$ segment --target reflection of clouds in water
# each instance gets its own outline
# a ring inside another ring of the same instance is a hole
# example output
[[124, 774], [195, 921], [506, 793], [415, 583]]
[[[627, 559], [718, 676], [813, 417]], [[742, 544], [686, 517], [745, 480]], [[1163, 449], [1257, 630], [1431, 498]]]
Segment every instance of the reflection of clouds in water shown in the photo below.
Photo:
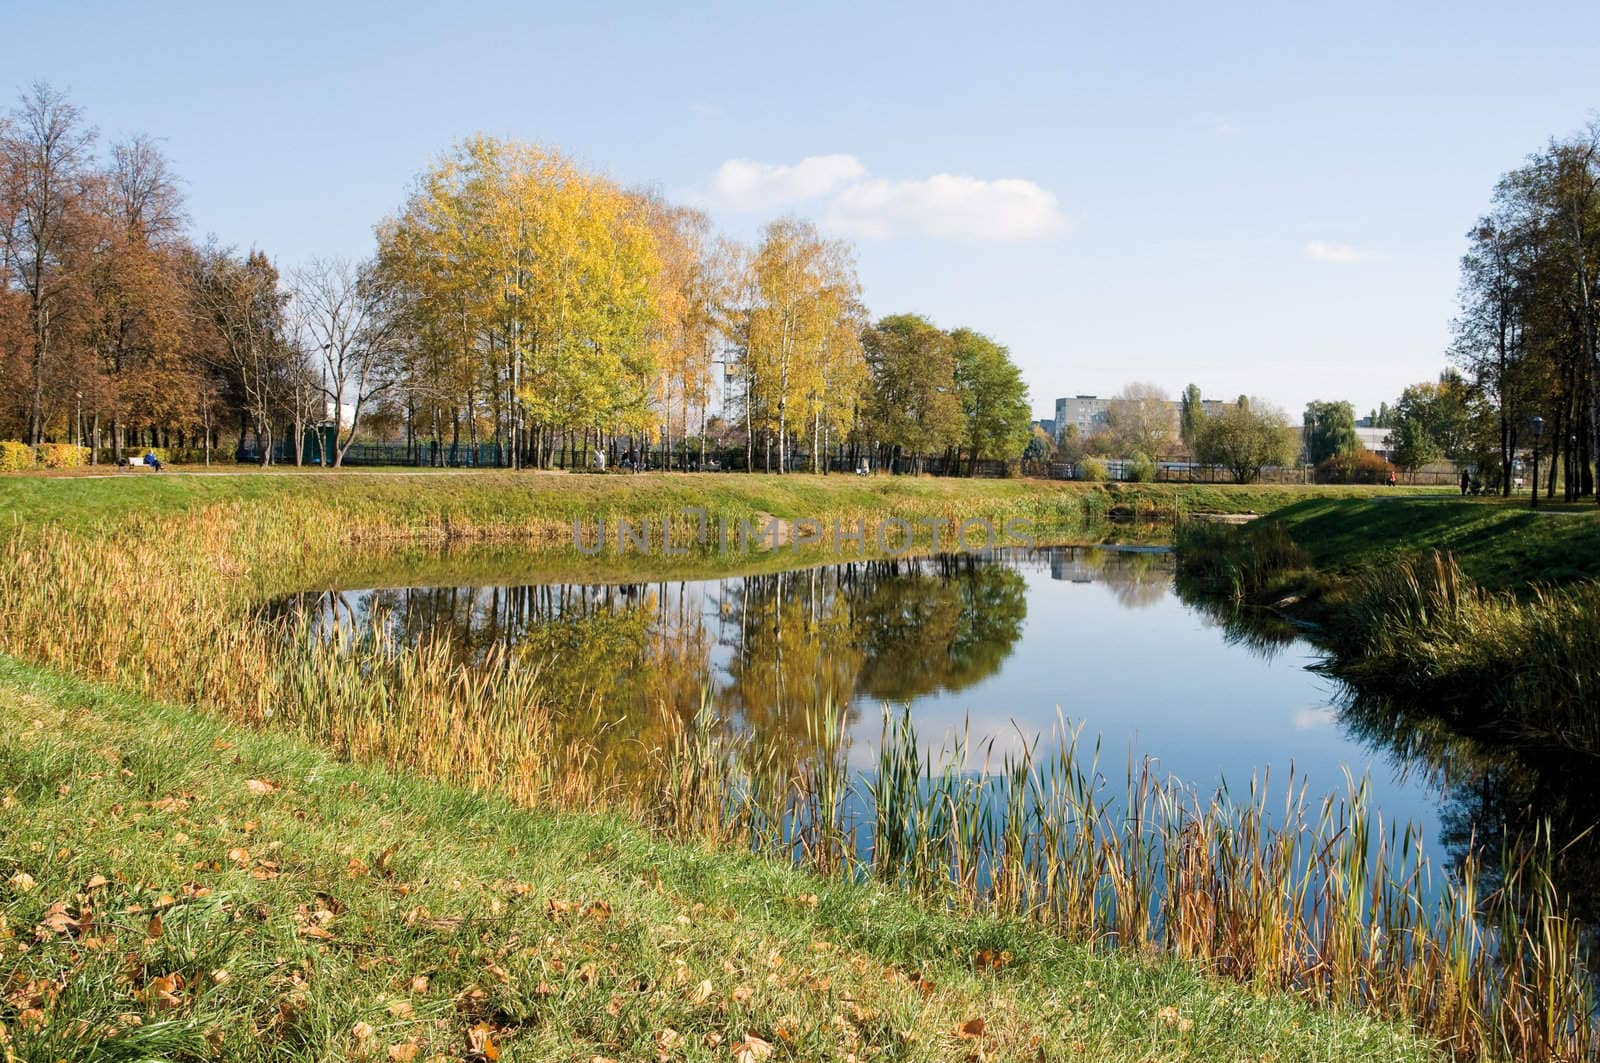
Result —
[[[1008, 720], [1002, 726], [995, 726], [991, 717], [972, 717], [970, 724], [963, 718], [952, 722], [930, 713], [924, 707], [919, 709], [915, 722], [919, 757], [940, 765], [951, 763], [956, 751], [966, 747], [960, 766], [967, 772], [999, 773], [1007, 757], [1019, 758], [1031, 748], [1055, 748], [1052, 734], [1018, 727]], [[878, 764], [878, 748], [883, 722], [880, 706], [862, 709], [859, 720], [852, 730], [848, 759], [849, 766], [858, 771], [874, 770]]]
[[1337, 710], [1332, 705], [1303, 708], [1295, 712], [1293, 716], [1293, 724], [1297, 730], [1307, 730], [1334, 725], [1337, 721]]

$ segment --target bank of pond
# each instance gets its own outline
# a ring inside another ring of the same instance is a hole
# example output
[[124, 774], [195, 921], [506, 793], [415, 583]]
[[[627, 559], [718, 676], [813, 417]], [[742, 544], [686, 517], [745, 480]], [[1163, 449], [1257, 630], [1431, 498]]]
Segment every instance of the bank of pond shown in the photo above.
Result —
[[1458, 1057], [1578, 1059], [1595, 1050], [1594, 991], [1580, 915], [1592, 908], [1593, 810], [1560, 779], [1571, 769], [1527, 732], [1473, 733], [1396, 688], [1373, 700], [1320, 635], [1184, 577], [1166, 549], [1065, 546], [787, 564], [779, 553], [744, 560], [740, 575], [708, 576], [702, 562], [668, 579], [647, 578], [648, 558], [625, 559], [611, 580], [550, 578], [547, 559], [511, 548], [383, 543], [283, 573], [240, 553], [237, 526], [213, 514], [184, 549], [97, 550], [73, 532], [53, 528], [11, 537], [0, 549], [0, 647], [19, 657], [200, 707], [246, 725], [302, 735], [337, 754], [545, 808], [621, 812], [680, 840], [752, 850], [825, 873], [896, 885], [939, 907], [1036, 920], [1092, 947], [1180, 956], [1223, 978], [1406, 1019]]
[[573, 707], [562, 740], [583, 742], [596, 767], [622, 789], [642, 780], [662, 791], [661, 824], [688, 834], [705, 833], [835, 871], [884, 878], [940, 901], [1027, 913], [1089, 940], [1193, 955], [1233, 978], [1363, 1003], [1414, 1018], [1462, 1052], [1550, 1058], [1591, 1042], [1592, 983], [1580, 964], [1591, 945], [1580, 928], [1596, 907], [1596, 795], [1570, 784], [1572, 763], [1525, 733], [1472, 733], [1430, 709], [1425, 681], [1374, 685], [1312, 630], [1178, 577], [1178, 560], [1166, 549], [1066, 546], [849, 562], [723, 578], [505, 584], [461, 557], [449, 569], [474, 571], [472, 583], [408, 584], [405, 570], [359, 587], [309, 590], [275, 599], [264, 612], [320, 645], [444, 646], [462, 668], [501, 667], [508, 658], [537, 673], [548, 698]]

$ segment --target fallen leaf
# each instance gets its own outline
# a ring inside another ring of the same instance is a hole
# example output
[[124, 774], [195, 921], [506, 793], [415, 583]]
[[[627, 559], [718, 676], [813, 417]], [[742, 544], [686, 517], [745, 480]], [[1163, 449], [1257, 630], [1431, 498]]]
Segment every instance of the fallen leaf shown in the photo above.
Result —
[[22, 871], [18, 871], [7, 880], [8, 886], [20, 893], [27, 893], [36, 887], [36, 881], [29, 873]]
[[997, 952], [987, 949], [980, 949], [974, 955], [974, 967], [981, 972], [998, 970], [1006, 966], [1012, 959], [1011, 953], [1007, 950]]
[[99, 874], [94, 874], [87, 882], [84, 887], [84, 892], [89, 892], [108, 886], [110, 881], [106, 876]]
[[986, 1026], [985, 1021], [981, 1018], [973, 1018], [957, 1026], [955, 1031], [956, 1037], [964, 1039], [975, 1039], [980, 1038], [984, 1035]]
[[669, 1053], [683, 1041], [680, 1033], [671, 1027], [666, 1027], [654, 1034], [654, 1041], [659, 1051], [663, 1053]]
[[419, 975], [410, 979], [408, 983], [408, 991], [419, 994], [427, 992], [429, 985], [429, 978], [425, 975]]
[[398, 1063], [405, 1063], [416, 1058], [419, 1052], [419, 1046], [412, 1041], [399, 1044], [391, 1045], [387, 1051], [389, 1059]]
[[[282, 789], [280, 784], [264, 779], [248, 779], [244, 785], [249, 793], [259, 796], [269, 795], [277, 792]], [[413, 1054], [415, 1054], [415, 1046], [413, 1046]]]
[[147, 985], [145, 990], [146, 998], [153, 1004], [164, 1009], [177, 1008], [182, 1002], [178, 995], [184, 984], [182, 975], [173, 973], [152, 979]]
[[366, 1022], [362, 1021], [354, 1024], [350, 1032], [356, 1041], [365, 1041], [371, 1038], [375, 1032], [373, 1026]]
[[747, 1033], [742, 1040], [733, 1046], [732, 1053], [735, 1063], [761, 1063], [773, 1054], [774, 1048], [770, 1043], [758, 1037]]
[[499, 1059], [500, 1053], [498, 1048], [492, 1040], [493, 1028], [486, 1023], [479, 1022], [467, 1031], [467, 1040], [469, 1052], [475, 1054], [488, 1061], [494, 1061]]
[[732, 1000], [738, 1003], [744, 1003], [749, 1001], [753, 995], [753, 990], [747, 987], [741, 986], [735, 988], [731, 993]]
[[301, 936], [322, 940], [330, 940], [335, 936], [322, 926], [311, 924], [301, 928], [299, 932]]
[[59, 934], [64, 934], [78, 927], [80, 923], [68, 914], [65, 905], [57, 902], [49, 906], [40, 922], [40, 926], [50, 933]]
[[160, 915], [156, 914], [149, 920], [146, 930], [147, 937], [151, 939], [156, 939], [162, 936], [163, 930], [163, 921]]

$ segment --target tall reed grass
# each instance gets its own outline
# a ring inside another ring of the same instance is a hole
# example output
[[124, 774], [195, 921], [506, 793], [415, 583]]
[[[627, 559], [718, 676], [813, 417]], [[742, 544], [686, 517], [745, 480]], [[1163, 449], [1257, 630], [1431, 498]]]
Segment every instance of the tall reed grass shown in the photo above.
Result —
[[1600, 754], [1600, 582], [1584, 582], [1559, 588], [1536, 587], [1525, 597], [1478, 589], [1448, 555], [1436, 554], [1377, 568], [1355, 581], [1344, 605], [1329, 622], [1329, 638], [1335, 651], [1327, 669], [1366, 695], [1425, 701], [1435, 713], [1454, 725], [1481, 734], [1494, 734], [1522, 745], [1594, 757]]
[[[1580, 933], [1547, 874], [1549, 838], [1533, 839], [1486, 890], [1476, 863], [1434, 892], [1418, 834], [1386, 824], [1369, 809], [1364, 783], [1319, 800], [1296, 778], [1275, 799], [1265, 778], [1241, 796], [1196, 794], [1162, 778], [1151, 763], [1130, 760], [1115, 786], [1071, 727], [1005, 754], [961, 736], [939, 755], [928, 754], [905, 713], [887, 713], [874, 771], [860, 776], [850, 770], [843, 714], [830, 705], [812, 707], [804, 750], [795, 760], [718, 719], [709, 705], [660, 705], [666, 737], [640, 767], [623, 774], [593, 740], [592, 708], [549, 703], [535, 667], [499, 651], [468, 665], [442, 641], [400, 646], [380, 635], [319, 637], [302, 622], [269, 620], [254, 606], [252, 587], [276, 576], [251, 569], [291, 555], [298, 533], [292, 523], [254, 525], [234, 510], [194, 518], [180, 539], [135, 551], [51, 527], [19, 530], [0, 546], [0, 650], [199, 706], [245, 723], [302, 733], [345, 754], [551, 808], [620, 810], [651, 821], [684, 842], [747, 847], [824, 872], [888, 883], [940, 904], [1036, 920], [1092, 947], [1177, 955], [1230, 980], [1406, 1018], [1463, 1058], [1582, 1059], [1596, 1054], [1592, 983], [1579, 958]], [[1462, 609], [1460, 593], [1439, 586], [1417, 596], [1417, 609]]]

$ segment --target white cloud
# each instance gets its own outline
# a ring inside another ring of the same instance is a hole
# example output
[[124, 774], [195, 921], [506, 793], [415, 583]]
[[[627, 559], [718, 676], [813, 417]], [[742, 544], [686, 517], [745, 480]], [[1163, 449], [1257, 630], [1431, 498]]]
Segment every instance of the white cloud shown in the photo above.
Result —
[[846, 154], [809, 156], [792, 165], [776, 165], [735, 158], [722, 164], [712, 181], [715, 197], [723, 205], [740, 211], [777, 207], [825, 195], [844, 183], [864, 176], [867, 170], [854, 156]]
[[1337, 718], [1336, 710], [1331, 706], [1323, 706], [1299, 709], [1295, 712], [1293, 718], [1293, 725], [1296, 729], [1303, 730], [1313, 729], [1327, 726], [1336, 722]]
[[1304, 248], [1305, 256], [1314, 261], [1341, 264], [1350, 264], [1368, 260], [1372, 256], [1350, 245], [1326, 242], [1318, 240], [1307, 243]]
[[1035, 239], [1064, 229], [1067, 223], [1055, 195], [1030, 180], [1015, 178], [989, 179], [943, 174], [920, 179], [896, 180], [870, 177], [865, 166], [851, 154], [810, 155], [792, 165], [763, 163], [745, 159], [728, 160], [713, 174], [709, 203], [729, 209], [745, 211], [779, 208], [809, 200], [823, 200], [822, 223], [828, 230], [857, 237], [878, 239], [907, 234], [1008, 241]]
[[870, 178], [844, 187], [833, 199], [824, 221], [830, 228], [864, 238], [885, 238], [903, 233], [995, 240], [1025, 240], [1045, 236], [1064, 228], [1065, 220], [1055, 196], [1032, 181], [1014, 178], [989, 180], [940, 173], [926, 179], [894, 181]]

